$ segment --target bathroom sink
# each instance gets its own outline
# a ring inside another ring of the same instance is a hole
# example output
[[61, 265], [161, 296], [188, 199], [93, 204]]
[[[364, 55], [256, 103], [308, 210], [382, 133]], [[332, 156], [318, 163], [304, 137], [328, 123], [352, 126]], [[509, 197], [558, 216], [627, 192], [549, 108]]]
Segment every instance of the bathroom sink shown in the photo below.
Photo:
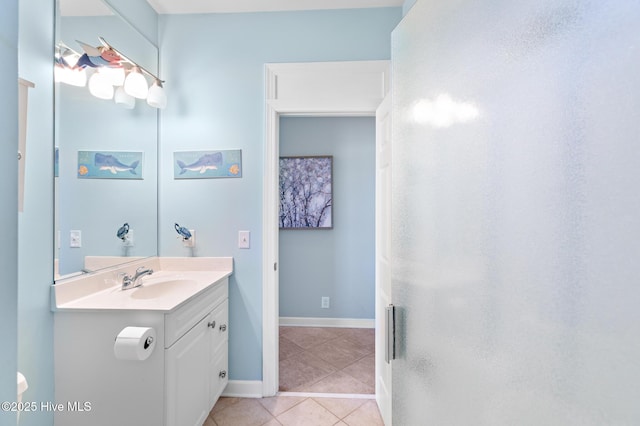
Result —
[[153, 280], [143, 282], [143, 285], [135, 289], [131, 290], [131, 297], [137, 299], [151, 299], [182, 293], [189, 293], [198, 289], [198, 285], [195, 280], [187, 279], [169, 279], [167, 280]]
[[[82, 310], [86, 312], [95, 311], [153, 311], [172, 312], [198, 295], [211, 290], [218, 284], [223, 282], [233, 271], [233, 258], [164, 258], [160, 259], [153, 258], [137, 260], [125, 266], [83, 275], [53, 286], [54, 312]], [[138, 269], [154, 270], [152, 274], [142, 274], [137, 281], [141, 286], [124, 290], [122, 288], [124, 275], [135, 276]]]

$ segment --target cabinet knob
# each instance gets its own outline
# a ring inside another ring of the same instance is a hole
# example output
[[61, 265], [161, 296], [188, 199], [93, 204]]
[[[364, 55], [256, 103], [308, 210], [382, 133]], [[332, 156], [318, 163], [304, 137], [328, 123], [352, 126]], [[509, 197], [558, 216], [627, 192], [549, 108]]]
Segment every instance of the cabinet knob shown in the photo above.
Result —
[[226, 370], [221, 370], [219, 373], [219, 377], [223, 379], [225, 378], [227, 374]]
[[221, 324], [219, 328], [222, 332], [226, 331], [227, 327], [227, 325], [225, 324]]
[[211, 328], [215, 328], [216, 326], [216, 322], [214, 321], [210, 322], [208, 322], [207, 326]]

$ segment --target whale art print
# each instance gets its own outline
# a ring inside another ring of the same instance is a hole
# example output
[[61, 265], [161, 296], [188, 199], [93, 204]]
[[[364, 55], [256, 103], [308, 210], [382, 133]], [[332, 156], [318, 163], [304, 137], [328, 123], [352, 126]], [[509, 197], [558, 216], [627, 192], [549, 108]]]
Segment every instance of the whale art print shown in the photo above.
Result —
[[142, 179], [142, 166], [143, 152], [119, 152], [97, 151], [78, 151], [78, 161], [77, 178], [120, 179]]
[[204, 151], [174, 152], [174, 179], [209, 178], [234, 177], [242, 177], [241, 150], [223, 150], [221, 151]]

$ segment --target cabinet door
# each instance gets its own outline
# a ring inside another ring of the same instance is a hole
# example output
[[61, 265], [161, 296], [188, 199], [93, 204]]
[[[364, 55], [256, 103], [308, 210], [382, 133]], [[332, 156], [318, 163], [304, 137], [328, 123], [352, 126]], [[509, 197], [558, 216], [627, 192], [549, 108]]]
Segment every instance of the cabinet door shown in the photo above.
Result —
[[202, 320], [187, 333], [166, 350], [166, 426], [202, 426], [209, 412], [209, 384], [210, 380], [207, 373], [211, 356], [210, 349], [210, 332], [209, 324], [212, 319], [211, 314]]
[[210, 361], [210, 379], [209, 402], [210, 408], [214, 405], [228, 383], [228, 335], [229, 331], [228, 322], [228, 300], [226, 300], [214, 309], [211, 315], [216, 325], [213, 329], [211, 334], [210, 345], [211, 356]]

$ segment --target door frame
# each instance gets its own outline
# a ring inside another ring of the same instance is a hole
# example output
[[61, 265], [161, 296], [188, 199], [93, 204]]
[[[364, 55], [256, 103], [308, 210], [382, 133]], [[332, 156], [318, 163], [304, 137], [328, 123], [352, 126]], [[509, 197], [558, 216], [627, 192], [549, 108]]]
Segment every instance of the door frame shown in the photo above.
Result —
[[390, 60], [372, 61], [285, 63], [265, 64], [265, 136], [262, 227], [263, 251], [262, 256], [263, 360], [262, 397], [274, 396], [278, 392], [279, 380], [279, 293], [278, 264], [279, 234], [278, 219], [279, 197], [278, 189], [279, 167], [279, 116], [374, 116], [377, 108], [390, 89]]

